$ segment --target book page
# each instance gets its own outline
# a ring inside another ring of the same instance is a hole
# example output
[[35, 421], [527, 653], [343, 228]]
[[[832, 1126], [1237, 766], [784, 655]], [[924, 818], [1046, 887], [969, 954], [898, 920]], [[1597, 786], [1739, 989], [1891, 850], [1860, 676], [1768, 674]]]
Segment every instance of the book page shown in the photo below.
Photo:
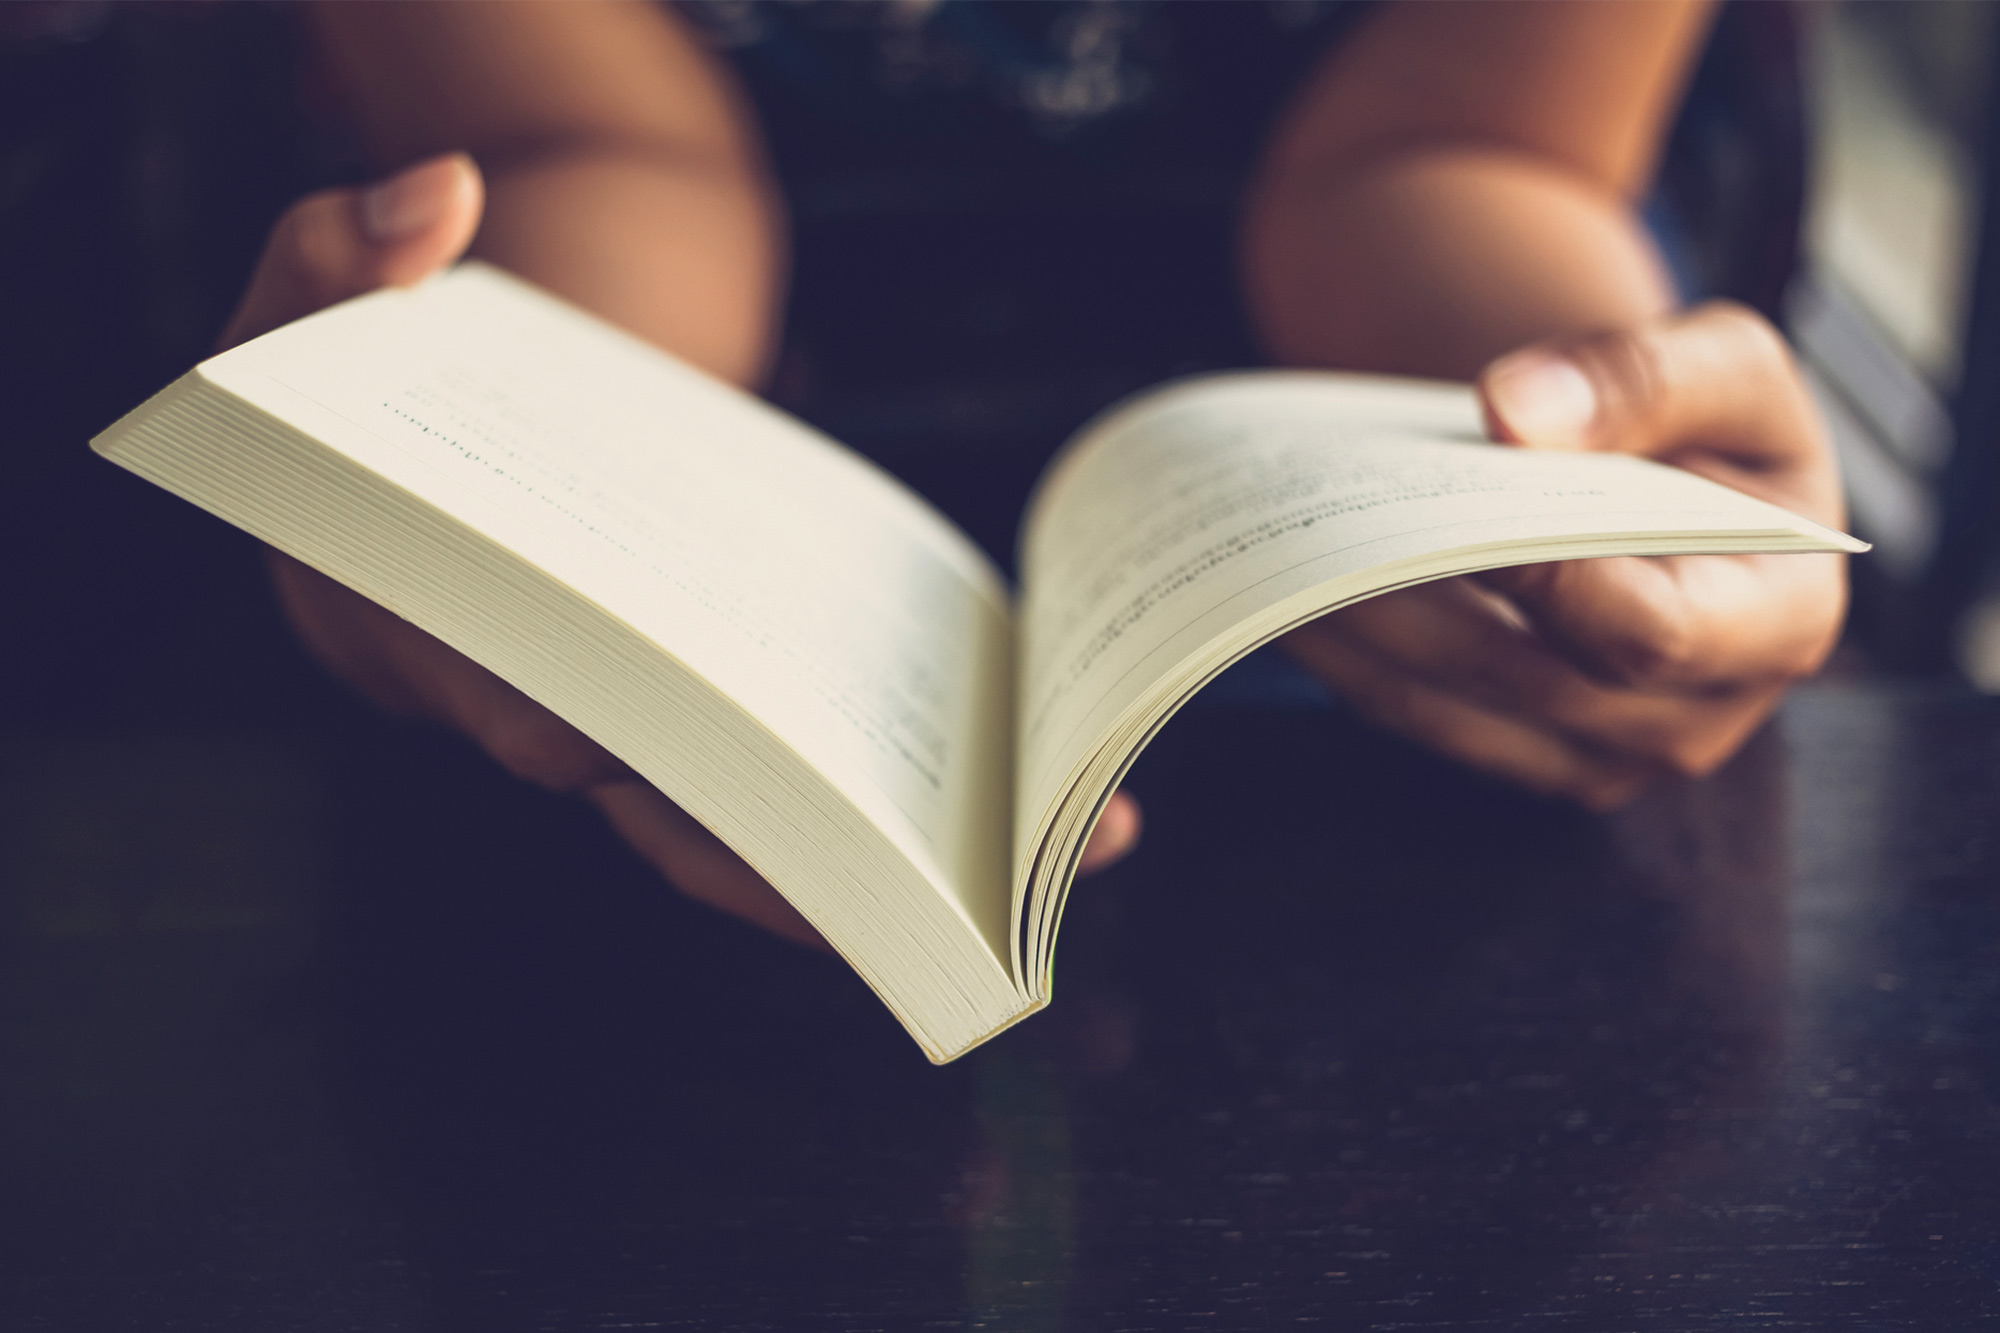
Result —
[[1005, 928], [1012, 632], [1005, 584], [972, 543], [886, 474], [795, 421], [498, 271], [470, 264], [419, 289], [378, 293], [224, 355], [202, 370], [219, 385], [303, 428], [431, 505], [475, 527], [592, 600], [721, 689], [835, 784], [992, 940]]
[[1032, 856], [1052, 811], [1110, 730], [1169, 675], [1244, 625], [1312, 590], [1356, 579], [1345, 595], [1365, 595], [1397, 580], [1367, 586], [1370, 571], [1405, 569], [1437, 553], [1463, 551], [1465, 569], [1510, 562], [1493, 548], [1595, 537], [1726, 540], [1787, 536], [1831, 550], [1855, 542], [1770, 505], [1681, 471], [1621, 456], [1524, 451], [1485, 443], [1473, 395], [1467, 387], [1332, 374], [1268, 372], [1211, 377], [1147, 394], [1086, 430], [1050, 471], [1032, 504], [1023, 532], [1016, 867]]

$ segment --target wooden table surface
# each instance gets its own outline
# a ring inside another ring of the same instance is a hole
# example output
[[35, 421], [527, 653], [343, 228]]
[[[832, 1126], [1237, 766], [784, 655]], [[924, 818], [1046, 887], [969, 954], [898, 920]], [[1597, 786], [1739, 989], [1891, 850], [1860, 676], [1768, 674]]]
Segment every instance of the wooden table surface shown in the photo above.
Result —
[[667, 893], [577, 806], [517, 787], [454, 741], [382, 721], [252, 730], [143, 727], [19, 732], [0, 752], [0, 1324], [9, 1329], [1260, 1329], [1307, 1323], [1345, 1329], [1971, 1328], [2000, 1313], [2000, 703], [1947, 693], [1830, 684], [1807, 689], [1728, 771], [1599, 820], [1492, 787], [1312, 704], [1228, 689], [1175, 721], [1132, 777], [1150, 819], [1142, 851], [1074, 896], [1051, 1010], [950, 1068], [932, 1069], [845, 967], [761, 937]]

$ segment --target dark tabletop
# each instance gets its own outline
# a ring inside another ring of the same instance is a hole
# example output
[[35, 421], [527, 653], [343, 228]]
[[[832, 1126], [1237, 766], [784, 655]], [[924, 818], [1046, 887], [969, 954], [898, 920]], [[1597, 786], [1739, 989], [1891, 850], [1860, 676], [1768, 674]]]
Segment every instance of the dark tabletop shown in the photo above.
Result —
[[1236, 1328], [1450, 1329], [1969, 1328], [2000, 1319], [2000, 847], [2000, 701], [1835, 684], [1809, 689], [1725, 772], [1600, 820], [1490, 786], [1314, 705], [1229, 690], [1174, 722], [1132, 778], [1150, 818], [1144, 849], [1076, 894], [1064, 932], [1054, 1008], [954, 1065], [933, 1069], [845, 967], [759, 936], [665, 891], [579, 807], [517, 787], [453, 740], [383, 722], [284, 729], [27, 729], [0, 751], [0, 1324], [9, 1329]]

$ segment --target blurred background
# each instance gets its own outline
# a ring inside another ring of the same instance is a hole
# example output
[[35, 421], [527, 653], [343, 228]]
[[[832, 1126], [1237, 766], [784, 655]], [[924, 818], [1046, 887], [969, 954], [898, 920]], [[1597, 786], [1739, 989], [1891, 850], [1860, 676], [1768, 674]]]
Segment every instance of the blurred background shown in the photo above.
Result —
[[1845, 0], [1801, 10], [1807, 174], [1799, 263], [1783, 304], [1784, 321], [1813, 378], [1841, 454], [1855, 522], [1878, 547], [1859, 568], [1853, 643], [1868, 664], [1883, 671], [1959, 672], [1985, 691], [2000, 690], [2000, 601], [1995, 600], [1996, 453], [2000, 444], [1992, 377], [2000, 312], [1990, 291], [2000, 219], [1990, 207], [2000, 110], [1990, 92], [1996, 33], [1994, 6], [1966, 0], [1907, 5], [1886, 0]]

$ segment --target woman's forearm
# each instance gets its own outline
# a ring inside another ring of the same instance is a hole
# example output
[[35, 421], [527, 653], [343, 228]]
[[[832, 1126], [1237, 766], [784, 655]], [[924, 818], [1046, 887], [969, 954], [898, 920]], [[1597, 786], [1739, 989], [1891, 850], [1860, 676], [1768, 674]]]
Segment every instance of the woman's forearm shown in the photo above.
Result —
[[1246, 242], [1246, 284], [1258, 329], [1272, 355], [1285, 363], [1466, 379], [1508, 349], [1551, 335], [1636, 323], [1671, 307], [1672, 290], [1650, 241], [1621, 202], [1561, 171], [1524, 157], [1486, 150], [1418, 151], [1379, 161], [1325, 188], [1263, 202]]
[[560, 3], [359, 5], [328, 2], [313, 8], [311, 25], [328, 72], [378, 169], [389, 169], [428, 154], [455, 149], [472, 153], [487, 179], [487, 210], [472, 253], [502, 265], [727, 378], [753, 384], [765, 370], [774, 342], [784, 272], [782, 215], [751, 123], [724, 73], [670, 13], [658, 6], [567, 1]]
[[1465, 378], [1508, 348], [1541, 337], [1639, 321], [1671, 305], [1671, 287], [1632, 206], [1649, 181], [1658, 146], [1707, 19], [1703, 5], [1665, 2], [1628, 4], [1440, 3], [1390, 5], [1330, 59], [1280, 125], [1247, 204], [1241, 258], [1250, 313], [1273, 355], [1288, 362]]

